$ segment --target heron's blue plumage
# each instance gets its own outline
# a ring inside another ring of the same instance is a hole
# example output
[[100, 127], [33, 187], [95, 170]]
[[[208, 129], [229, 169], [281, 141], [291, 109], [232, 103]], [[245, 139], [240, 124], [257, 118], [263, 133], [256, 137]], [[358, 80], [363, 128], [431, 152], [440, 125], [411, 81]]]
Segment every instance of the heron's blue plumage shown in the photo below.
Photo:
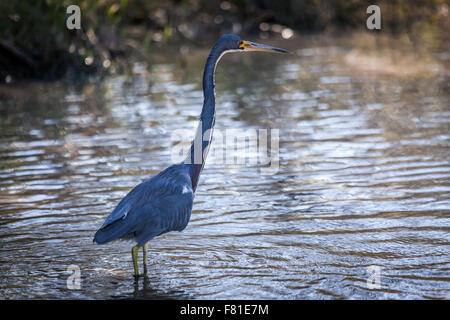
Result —
[[189, 220], [191, 213], [194, 194], [188, 168], [185, 164], [177, 164], [169, 167], [158, 174], [138, 185], [125, 196], [105, 221], [94, 237], [94, 241], [100, 244], [115, 240], [120, 238], [125, 239], [134, 239], [139, 245], [143, 245], [152, 238], [161, 234], [171, 231], [180, 231], [185, 228]]
[[211, 142], [212, 134], [207, 141], [203, 140], [205, 132], [213, 129], [215, 118], [214, 72], [218, 61], [225, 52], [237, 49], [240, 38], [236, 35], [228, 34], [221, 37], [212, 48], [205, 65], [203, 80], [204, 103], [200, 117], [200, 127], [197, 132], [201, 143], [201, 163], [194, 163], [194, 142], [187, 158], [192, 158], [192, 162], [186, 161], [180, 164], [173, 165], [138, 185], [127, 194], [107, 218], [102, 226], [94, 236], [94, 241], [100, 244], [106, 243], [118, 239], [134, 239], [140, 247], [154, 237], [170, 231], [182, 231], [186, 226], [190, 219], [194, 195], [200, 174], [203, 168], [206, 158], [206, 150]]
[[235, 51], [253, 50], [259, 51], [286, 52], [286, 50], [243, 41], [236, 35], [228, 34], [221, 37], [212, 48], [205, 65], [203, 77], [203, 86], [204, 102], [197, 131], [189, 153], [182, 163], [173, 165], [138, 185], [127, 194], [107, 218], [104, 223], [94, 236], [94, 241], [100, 244], [106, 243], [117, 239], [134, 239], [138, 244], [132, 248], [133, 262], [136, 276], [138, 276], [137, 252], [141, 246], [144, 251], [144, 273], [147, 274], [146, 259], [147, 242], [157, 236], [170, 231], [182, 231], [188, 224], [191, 214], [194, 196], [199, 180], [200, 174], [204, 166], [212, 137], [212, 132], [215, 121], [215, 106], [214, 75], [217, 64], [224, 53]]
[[221, 37], [214, 46], [209, 55], [206, 63], [203, 78], [204, 103], [200, 117], [200, 126], [198, 132], [201, 143], [201, 163], [194, 163], [194, 142], [188, 156], [192, 161], [185, 161], [180, 164], [172, 165], [158, 174], [138, 185], [123, 198], [94, 236], [94, 241], [100, 244], [106, 243], [118, 239], [133, 239], [141, 246], [154, 237], [169, 231], [182, 231], [188, 223], [191, 215], [194, 193], [198, 184], [198, 180], [206, 159], [205, 149], [209, 147], [212, 136], [207, 140], [203, 139], [205, 132], [213, 128], [215, 120], [214, 73], [218, 61], [225, 52], [237, 49], [240, 38], [235, 35], [228, 34]]

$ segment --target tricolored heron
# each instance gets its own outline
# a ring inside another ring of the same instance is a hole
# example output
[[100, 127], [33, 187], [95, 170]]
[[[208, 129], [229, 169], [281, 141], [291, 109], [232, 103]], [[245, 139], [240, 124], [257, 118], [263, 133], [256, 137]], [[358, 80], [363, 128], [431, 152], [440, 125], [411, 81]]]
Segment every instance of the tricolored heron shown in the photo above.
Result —
[[126, 195], [107, 218], [104, 223], [94, 236], [94, 243], [103, 244], [118, 239], [131, 239], [138, 243], [132, 248], [132, 255], [135, 277], [139, 276], [137, 258], [139, 250], [143, 248], [143, 258], [144, 274], [147, 274], [147, 251], [148, 243], [152, 238], [170, 231], [180, 231], [184, 230], [190, 219], [194, 196], [198, 183], [200, 174], [204, 166], [212, 136], [212, 131], [215, 121], [215, 107], [214, 74], [217, 63], [225, 53], [234, 52], [261, 51], [266, 52], [289, 53], [287, 50], [246, 41], [235, 35], [229, 34], [222, 36], [213, 47], [206, 61], [203, 77], [203, 84], [204, 102], [196, 135], [186, 159], [181, 163], [172, 165], [158, 174], [139, 184]]

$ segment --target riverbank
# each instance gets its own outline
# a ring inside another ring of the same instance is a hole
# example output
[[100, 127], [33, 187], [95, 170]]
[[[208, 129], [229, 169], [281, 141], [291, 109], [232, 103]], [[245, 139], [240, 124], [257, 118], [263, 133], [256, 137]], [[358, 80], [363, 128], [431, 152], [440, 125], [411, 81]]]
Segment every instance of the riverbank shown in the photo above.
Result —
[[[158, 48], [183, 45], [181, 54], [190, 48], [200, 48], [208, 45], [222, 33], [238, 33], [250, 38], [267, 39], [278, 38], [289, 40], [296, 34], [332, 32], [340, 33], [365, 29], [368, 2], [329, 1], [285, 1], [271, 5], [258, 1], [206, 1], [200, 0], [183, 2], [171, 1], [167, 2], [134, 0], [124, 1], [107, 0], [103, 1], [65, 1], [47, 0], [30, 3], [21, 1], [2, 2], [0, 6], [0, 82], [11, 83], [25, 79], [50, 81], [66, 77], [75, 81], [79, 81], [90, 75], [101, 76], [108, 73], [113, 61], [151, 54]], [[409, 3], [381, 3], [382, 21], [382, 30], [374, 32], [417, 37], [433, 37], [434, 33], [449, 29], [448, 2], [439, 0]], [[77, 4], [81, 10], [81, 30], [68, 30], [65, 22], [69, 16], [66, 12], [67, 6]]]

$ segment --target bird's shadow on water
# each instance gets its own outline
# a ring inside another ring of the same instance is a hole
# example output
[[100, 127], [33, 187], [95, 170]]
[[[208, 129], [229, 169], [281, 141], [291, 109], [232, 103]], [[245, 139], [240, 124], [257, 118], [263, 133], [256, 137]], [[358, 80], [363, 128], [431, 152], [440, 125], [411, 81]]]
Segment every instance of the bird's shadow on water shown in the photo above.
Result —
[[124, 299], [163, 300], [173, 300], [190, 299], [190, 295], [181, 290], [173, 290], [165, 291], [157, 289], [154, 283], [158, 282], [157, 280], [153, 282], [148, 276], [141, 276], [135, 279], [131, 283], [133, 287], [133, 291], [131, 293], [113, 297], [119, 299]]

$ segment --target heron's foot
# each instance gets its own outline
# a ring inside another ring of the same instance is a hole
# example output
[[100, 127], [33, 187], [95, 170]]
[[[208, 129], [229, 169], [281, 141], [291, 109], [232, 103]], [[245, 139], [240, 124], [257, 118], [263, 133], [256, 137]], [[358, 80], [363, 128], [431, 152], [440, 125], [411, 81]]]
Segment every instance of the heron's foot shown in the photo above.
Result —
[[143, 261], [144, 275], [146, 278], [147, 274], [147, 255], [148, 241], [143, 247]]
[[139, 276], [139, 272], [137, 260], [138, 254], [138, 252], [141, 247], [137, 245], [132, 248], [132, 257], [133, 261], [134, 273], [135, 278], [138, 278]]
[[141, 278], [145, 279], [143, 280], [148, 280], [149, 278], [146, 273], [141, 273], [143, 274], [135, 274], [132, 276], [136, 279], [134, 280], [137, 280]]
[[148, 266], [144, 265], [144, 271], [143, 276], [146, 277], [148, 273], [147, 271], [147, 267]]

